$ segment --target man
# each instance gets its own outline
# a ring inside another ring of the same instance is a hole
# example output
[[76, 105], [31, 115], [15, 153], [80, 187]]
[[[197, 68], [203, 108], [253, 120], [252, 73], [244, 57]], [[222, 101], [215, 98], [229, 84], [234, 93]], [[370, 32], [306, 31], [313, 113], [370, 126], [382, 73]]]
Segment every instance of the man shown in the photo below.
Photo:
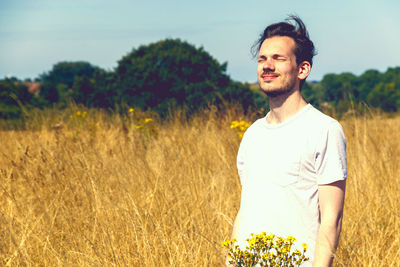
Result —
[[345, 190], [345, 181], [347, 176], [346, 163], [346, 143], [342, 127], [337, 121], [325, 115], [306, 102], [300, 94], [300, 90], [311, 70], [314, 46], [302, 21], [293, 15], [288, 21], [293, 21], [295, 25], [285, 22], [269, 25], [257, 42], [257, 71], [260, 88], [269, 98], [270, 111], [265, 117], [256, 121], [245, 133], [240, 146], [237, 158], [237, 165], [242, 187], [240, 208], [234, 223], [232, 238], [236, 238], [243, 249], [251, 233], [257, 234], [265, 232], [284, 237], [293, 236], [297, 239], [297, 243], [306, 243], [308, 247], [306, 254], [311, 260], [301, 266], [331, 266], [341, 229]]

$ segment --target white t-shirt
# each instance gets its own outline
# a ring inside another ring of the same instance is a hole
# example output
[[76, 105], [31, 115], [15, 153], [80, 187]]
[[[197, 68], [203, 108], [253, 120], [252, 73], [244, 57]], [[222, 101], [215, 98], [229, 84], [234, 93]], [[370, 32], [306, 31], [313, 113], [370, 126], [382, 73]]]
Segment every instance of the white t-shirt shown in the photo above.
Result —
[[247, 243], [245, 239], [249, 238], [251, 233], [257, 234], [265, 232], [284, 237], [291, 236], [295, 237], [301, 249], [301, 243], [306, 243], [308, 247], [307, 255], [310, 259], [309, 265], [313, 261], [316, 239], [320, 223], [320, 215], [318, 199], [318, 185], [329, 184], [336, 181], [346, 179], [347, 175], [346, 164], [346, 142], [342, 127], [336, 120], [322, 113], [309, 104], [282, 124], [269, 124], [265, 117], [258, 120], [250, 126], [244, 135], [240, 146], [237, 158], [237, 165], [242, 187], [241, 200], [241, 218], [238, 224], [237, 240], [243, 249]]

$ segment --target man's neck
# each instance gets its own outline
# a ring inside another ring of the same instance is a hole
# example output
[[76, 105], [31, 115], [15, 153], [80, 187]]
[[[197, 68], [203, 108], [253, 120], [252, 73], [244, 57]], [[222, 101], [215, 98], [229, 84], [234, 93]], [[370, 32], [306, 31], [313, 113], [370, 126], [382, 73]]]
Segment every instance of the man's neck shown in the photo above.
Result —
[[269, 97], [269, 102], [270, 110], [267, 117], [268, 124], [278, 124], [283, 122], [293, 116], [297, 113], [303, 108], [307, 105], [307, 103], [300, 94], [299, 90], [296, 90], [287, 95], [283, 95], [274, 97]]

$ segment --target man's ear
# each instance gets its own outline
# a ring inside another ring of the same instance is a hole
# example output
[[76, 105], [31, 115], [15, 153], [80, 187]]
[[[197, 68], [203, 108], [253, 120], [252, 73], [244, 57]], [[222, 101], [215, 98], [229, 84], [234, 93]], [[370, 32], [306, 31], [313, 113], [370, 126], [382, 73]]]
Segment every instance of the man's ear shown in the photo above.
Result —
[[299, 64], [298, 71], [298, 78], [301, 80], [303, 80], [307, 78], [310, 73], [311, 69], [311, 64], [307, 61], [303, 61], [303, 62]]

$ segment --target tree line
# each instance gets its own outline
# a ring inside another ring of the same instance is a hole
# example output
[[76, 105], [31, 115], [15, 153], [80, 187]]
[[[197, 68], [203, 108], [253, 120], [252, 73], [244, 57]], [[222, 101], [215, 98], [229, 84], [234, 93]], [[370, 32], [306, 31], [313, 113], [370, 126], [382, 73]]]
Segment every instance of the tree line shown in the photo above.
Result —
[[400, 67], [389, 68], [383, 73], [376, 70], [368, 70], [359, 76], [350, 73], [332, 74], [326, 74], [319, 83], [307, 83], [302, 92], [305, 99], [317, 106], [328, 105], [335, 108], [338, 113], [343, 113], [351, 109], [362, 110], [365, 106], [379, 109], [385, 112], [397, 112], [400, 108]]
[[[28, 91], [30, 83], [21, 81], [16, 78], [6, 78], [0, 81], [0, 119], [15, 119], [21, 117], [22, 109], [33, 107], [41, 108], [51, 105], [62, 107], [71, 101], [89, 107], [112, 109], [121, 105], [139, 108], [143, 110], [151, 109], [164, 117], [171, 109], [184, 108], [191, 114], [212, 104], [220, 109], [239, 104], [244, 110], [266, 108], [266, 98], [257, 90], [250, 90], [255, 85], [233, 81], [226, 72], [227, 63], [220, 63], [202, 48], [198, 48], [184, 41], [177, 39], [168, 39], [135, 48], [120, 59], [115, 69], [111, 71], [104, 70], [87, 62], [58, 62], [51, 70], [40, 75], [34, 80], [41, 86], [36, 94]], [[304, 98], [317, 107], [331, 107], [342, 113], [365, 104], [389, 112], [396, 112], [400, 107], [400, 67], [390, 68], [384, 73], [374, 70], [369, 70], [359, 76], [350, 73], [328, 74], [318, 83], [306, 82], [302, 90]]]

